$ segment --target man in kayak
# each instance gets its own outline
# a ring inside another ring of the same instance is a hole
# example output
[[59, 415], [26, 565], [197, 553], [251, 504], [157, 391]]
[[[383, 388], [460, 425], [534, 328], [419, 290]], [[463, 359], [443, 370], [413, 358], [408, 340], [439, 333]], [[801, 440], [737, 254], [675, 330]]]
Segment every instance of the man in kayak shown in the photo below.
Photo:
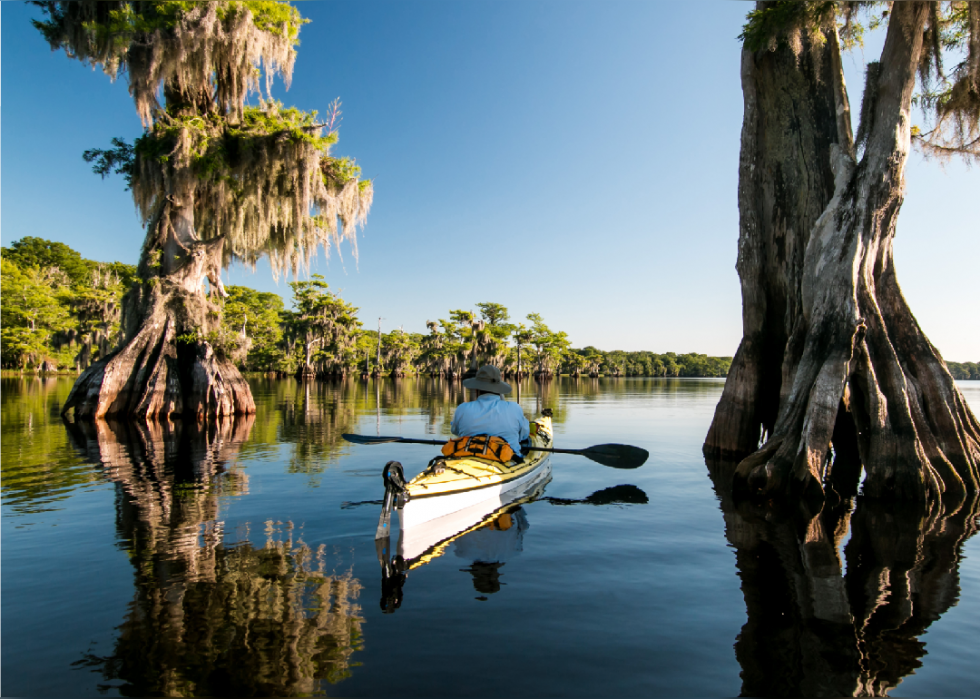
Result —
[[501, 437], [508, 442], [516, 455], [521, 454], [521, 442], [530, 438], [530, 424], [518, 403], [506, 401], [501, 397], [511, 392], [511, 386], [502, 380], [499, 369], [491, 365], [481, 367], [473, 377], [463, 380], [462, 385], [475, 392], [476, 399], [457, 406], [451, 425], [452, 433], [461, 437], [465, 436], [486, 435]]

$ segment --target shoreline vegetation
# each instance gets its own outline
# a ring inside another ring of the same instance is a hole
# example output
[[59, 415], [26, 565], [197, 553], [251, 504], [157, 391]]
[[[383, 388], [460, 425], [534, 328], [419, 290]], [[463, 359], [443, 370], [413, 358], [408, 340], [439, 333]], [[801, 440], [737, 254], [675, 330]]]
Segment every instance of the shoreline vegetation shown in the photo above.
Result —
[[[306, 281], [290, 281], [294, 308], [289, 311], [280, 295], [232, 285], [221, 303], [224, 316], [218, 330], [201, 337], [192, 334], [178, 338], [178, 342], [207, 341], [244, 373], [283, 376], [318, 377], [373, 376], [438, 376], [460, 378], [480, 364], [493, 363], [507, 376], [556, 377], [726, 377], [733, 358], [688, 354], [573, 348], [565, 332], [550, 329], [538, 313], [527, 314], [525, 322], [512, 322], [507, 308], [497, 303], [477, 303], [476, 310], [450, 309], [444, 318], [427, 321], [428, 334], [394, 330], [385, 334], [362, 327], [356, 308], [331, 291], [320, 274]], [[140, 280], [135, 266], [117, 262], [101, 263], [86, 259], [65, 244], [27, 236], [0, 250], [2, 289], [0, 296], [3, 377], [28, 373], [77, 374], [113, 351], [121, 342], [123, 295]], [[955, 379], [980, 379], [980, 362], [946, 363]]]
[[[385, 333], [363, 328], [355, 307], [330, 290], [322, 276], [313, 274], [309, 280], [289, 282], [293, 295], [291, 311], [278, 294], [230, 285], [225, 299], [217, 299], [222, 308], [222, 320], [217, 331], [179, 336], [177, 342], [207, 341], [242, 372], [308, 377], [379, 376], [397, 377], [419, 375], [459, 378], [480, 364], [493, 363], [508, 377], [600, 376], [725, 377], [732, 357], [712, 357], [695, 353], [603, 351], [594, 347], [572, 348], [566, 332], [551, 330], [538, 313], [529, 313], [524, 322], [512, 322], [508, 309], [497, 303], [477, 303], [476, 310], [450, 309], [445, 317], [427, 321], [428, 334], [404, 332], [400, 329]], [[78, 374], [116, 349], [122, 341], [124, 295], [141, 281], [134, 265], [89, 261], [65, 244], [28, 236], [1, 249], [2, 367], [6, 376], [28, 372]]]

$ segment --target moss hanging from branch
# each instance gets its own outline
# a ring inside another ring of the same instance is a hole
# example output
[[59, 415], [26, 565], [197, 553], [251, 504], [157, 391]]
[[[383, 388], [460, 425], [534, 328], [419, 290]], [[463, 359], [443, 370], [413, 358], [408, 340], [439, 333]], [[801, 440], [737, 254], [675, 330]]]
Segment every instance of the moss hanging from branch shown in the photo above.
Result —
[[[917, 99], [926, 123], [924, 127], [913, 127], [913, 141], [925, 155], [945, 159], [957, 154], [973, 162], [980, 162], [980, 3], [974, 2], [935, 3], [927, 36], [933, 44], [932, 50], [925, 51], [920, 69], [921, 91]], [[947, 76], [942, 69], [942, 55], [944, 51], [949, 58], [960, 59]]]
[[[288, 86], [291, 79], [299, 28], [305, 21], [294, 7], [281, 2], [100, 2], [85, 0], [72, 2], [36, 2], [48, 16], [48, 20], [34, 22], [54, 50], [63, 49], [69, 56], [101, 69], [113, 78], [125, 70], [138, 113], [145, 126], [152, 124], [161, 108], [158, 99], [161, 87], [175, 88], [185, 99], [190, 95], [197, 103], [208, 102], [221, 113], [236, 119], [242, 114], [247, 94], [261, 91], [260, 78], [264, 72], [267, 95], [275, 74], [280, 74]], [[168, 109], [174, 110], [187, 105], [169, 103], [173, 92], [168, 95]]]
[[151, 225], [172, 192], [194, 190], [196, 231], [203, 241], [224, 236], [224, 265], [235, 259], [253, 265], [264, 253], [269, 255], [275, 275], [291, 270], [295, 276], [301, 267], [305, 267], [320, 245], [328, 249], [347, 239], [356, 253], [356, 228], [364, 224], [373, 196], [372, 183], [359, 179], [360, 169], [351, 159], [331, 157], [328, 150], [337, 139], [336, 133], [323, 134], [323, 125], [316, 123], [316, 113], [283, 108], [276, 103], [266, 103], [261, 107], [247, 107], [239, 124], [217, 115], [163, 118], [135, 143], [132, 182], [134, 198], [145, 225]]

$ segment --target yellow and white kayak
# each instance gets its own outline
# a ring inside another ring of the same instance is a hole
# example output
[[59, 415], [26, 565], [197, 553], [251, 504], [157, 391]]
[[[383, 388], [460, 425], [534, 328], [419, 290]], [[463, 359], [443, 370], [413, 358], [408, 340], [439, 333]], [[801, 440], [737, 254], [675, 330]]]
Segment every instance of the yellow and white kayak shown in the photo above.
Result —
[[[478, 457], [451, 458], [437, 461], [438, 466], [431, 466], [406, 484], [408, 498], [399, 499], [397, 507], [401, 532], [408, 553], [415, 549], [408, 540], [421, 524], [465, 510], [477, 515], [466, 519], [480, 521], [480, 513], [489, 513], [508, 503], [519, 493], [525, 491], [547, 476], [550, 471], [549, 453], [531, 450], [522, 462], [512, 461], [504, 463]], [[531, 423], [531, 445], [537, 447], [553, 448], [552, 422], [550, 416], [541, 416]]]

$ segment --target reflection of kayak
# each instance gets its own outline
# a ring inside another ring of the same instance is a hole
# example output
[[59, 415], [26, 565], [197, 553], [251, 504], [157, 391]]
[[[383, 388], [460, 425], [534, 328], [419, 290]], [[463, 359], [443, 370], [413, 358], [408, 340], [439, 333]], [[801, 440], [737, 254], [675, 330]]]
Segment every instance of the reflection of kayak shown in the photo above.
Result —
[[[403, 587], [409, 572], [443, 555], [451, 545], [492, 530], [492, 534], [509, 532], [511, 536], [498, 537], [506, 541], [495, 541], [496, 549], [509, 547], [519, 551], [522, 536], [528, 525], [521, 509], [521, 505], [539, 498], [550, 480], [551, 466], [546, 454], [531, 474], [508, 482], [506, 487], [485, 488], [476, 492], [495, 493], [461, 509], [407, 526], [402, 518], [396, 554], [392, 557], [388, 537], [376, 540], [376, 549], [382, 569], [381, 609], [386, 613], [392, 613], [400, 607], [403, 597]], [[456, 550], [462, 558], [472, 558], [471, 572], [478, 590], [482, 592], [495, 591], [491, 582], [476, 584], [483, 572], [491, 578], [499, 577], [500, 560], [486, 561], [481, 559], [488, 558], [503, 559], [502, 551], [490, 551], [486, 541], [474, 541], [470, 547]], [[465, 492], [440, 496], [458, 500]], [[489, 549], [480, 553], [476, 553], [480, 549]], [[484, 570], [488, 566], [494, 570]]]
[[[512, 461], [502, 463], [478, 457], [453, 458], [447, 460], [437, 459], [424, 471], [405, 485], [409, 498], [399, 498], [397, 506], [402, 533], [410, 532], [423, 523], [465, 510], [474, 513], [469, 521], [479, 520], [485, 514], [493, 511], [514, 498], [508, 498], [509, 493], [528, 489], [544, 478], [550, 468], [548, 452], [530, 451], [522, 462]], [[535, 420], [532, 424], [531, 445], [538, 447], [553, 447], [552, 419], [546, 415]]]

